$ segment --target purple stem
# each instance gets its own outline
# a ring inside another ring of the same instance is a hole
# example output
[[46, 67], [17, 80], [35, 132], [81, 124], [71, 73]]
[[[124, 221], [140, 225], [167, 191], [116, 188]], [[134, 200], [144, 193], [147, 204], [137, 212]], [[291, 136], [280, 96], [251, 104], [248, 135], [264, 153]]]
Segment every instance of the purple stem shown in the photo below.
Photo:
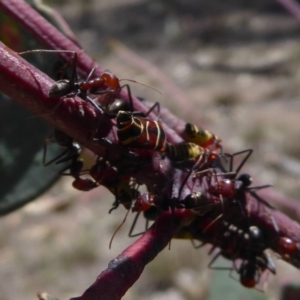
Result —
[[[114, 143], [118, 142], [112, 129], [113, 122], [105, 116], [101, 114], [86, 102], [77, 97], [73, 99], [49, 99], [48, 94], [49, 90], [53, 83], [49, 78], [26, 62], [15, 53], [0, 43], [0, 88], [3, 92], [45, 119], [77, 140], [97, 154], [102, 155], [111, 150], [108, 145], [95, 143], [91, 140], [96, 137], [107, 137]], [[167, 213], [158, 218], [151, 230], [147, 232], [135, 243], [126, 250], [111, 263], [108, 269], [101, 274], [94, 285], [88, 289], [80, 299], [120, 299], [125, 292], [139, 277], [145, 265], [157, 255], [168, 243], [174, 234], [189, 217], [189, 211], [181, 210], [171, 216]], [[44, 19], [34, 10], [24, 2], [20, 0], [2, 0], [0, 4], [0, 8], [5, 11], [19, 23], [29, 30], [46, 46], [51, 49], [64, 49], [73, 50], [78, 53], [78, 67], [81, 74], [86, 76], [95, 65], [94, 61]], [[259, 225], [265, 232], [269, 233], [270, 245], [276, 252], [278, 237], [283, 236], [289, 237], [300, 243], [300, 226], [279, 212], [267, 209], [262, 205], [263, 209], [258, 208], [258, 202], [251, 197], [247, 197], [247, 205], [249, 213], [249, 221]], [[161, 160], [157, 153], [153, 153], [153, 161], [157, 162], [156, 166], [141, 167], [137, 177], [149, 186], [161, 186], [175, 178], [173, 189], [178, 189], [182, 183], [184, 177], [176, 176], [168, 160]], [[177, 133], [165, 125], [166, 134], [169, 142], [174, 143], [182, 140]], [[148, 109], [137, 98], [133, 97], [134, 108], [144, 112]], [[116, 153], [121, 153], [126, 150], [121, 146], [113, 148]], [[298, 251], [292, 261], [298, 267]], [[99, 67], [94, 75], [101, 76], [102, 71]], [[121, 95], [128, 98], [123, 90]], [[279, 230], [274, 228], [274, 220]], [[63, 52], [61, 56], [69, 59]], [[150, 118], [157, 119], [153, 113]], [[123, 276], [128, 271], [129, 277]], [[176, 222], [175, 226], [167, 225]], [[189, 192], [185, 187], [185, 194]], [[182, 120], [177, 121], [182, 124]]]
[[[78, 46], [68, 39], [51, 24], [46, 20], [36, 11], [25, 2], [21, 0], [4, 0], [0, 2], [0, 8], [7, 13], [16, 21], [31, 33], [43, 44], [49, 49], [58, 50], [70, 50], [75, 51], [78, 55], [78, 71], [83, 77], [87, 77], [93, 67], [98, 66], [94, 74], [95, 77], [100, 77], [104, 70], [100, 67], [81, 49]], [[169, 141], [174, 143], [182, 141], [175, 131], [165, 125], [163, 126]], [[134, 108], [138, 111], [146, 112], [149, 110], [134, 96], [132, 97]], [[69, 53], [60, 53], [59, 55], [67, 61], [71, 58]], [[128, 95], [125, 90], [121, 90], [120, 96], [128, 101]], [[151, 113], [148, 117], [155, 120], [157, 119], [155, 114]]]
[[[99, 275], [94, 284], [87, 289], [82, 296], [70, 299], [73, 300], [99, 300], [103, 299], [115, 300], [119, 300], [141, 275], [145, 266], [156, 257], [158, 253], [166, 247], [176, 232], [180, 227], [183, 216], [187, 212], [177, 212], [174, 214], [167, 212], [159, 216], [156, 221], [148, 231], [140, 238], [109, 263], [108, 268]], [[109, 289], [112, 285], [114, 289]]]
[[298, 22], [300, 22], [300, 7], [298, 3], [296, 1], [292, 0], [275, 0], [278, 2], [292, 15], [293, 15]]

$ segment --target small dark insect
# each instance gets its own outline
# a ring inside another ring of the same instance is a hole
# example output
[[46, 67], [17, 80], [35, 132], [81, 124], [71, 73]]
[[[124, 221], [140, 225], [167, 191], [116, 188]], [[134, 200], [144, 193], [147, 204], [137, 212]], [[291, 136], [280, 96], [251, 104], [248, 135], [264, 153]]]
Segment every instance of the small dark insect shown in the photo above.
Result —
[[99, 184], [104, 186], [111, 191], [111, 193], [115, 195], [115, 201], [112, 208], [110, 209], [109, 213], [118, 207], [120, 203], [123, 204], [126, 209], [130, 209], [132, 202], [139, 194], [138, 190], [134, 187], [135, 185], [134, 180], [132, 183], [132, 178], [127, 175], [121, 175], [119, 171], [115, 168], [111, 166], [108, 162], [100, 158], [92, 167], [89, 172], [92, 178]]
[[[66, 175], [74, 177], [75, 179], [72, 184], [74, 188], [83, 191], [88, 191], [98, 186], [98, 184], [91, 180], [87, 178], [81, 178], [80, 176], [82, 173], [83, 165], [83, 161], [80, 157], [82, 150], [81, 146], [76, 142], [69, 136], [62, 131], [54, 128], [54, 132], [53, 141], [55, 142], [60, 146], [67, 149], [54, 158], [47, 162], [46, 163], [47, 145], [47, 139], [44, 145], [44, 150], [43, 161], [44, 167], [54, 163], [58, 164], [70, 161], [70, 163], [64, 169], [59, 172], [60, 175]], [[69, 173], [64, 172], [69, 169]]]

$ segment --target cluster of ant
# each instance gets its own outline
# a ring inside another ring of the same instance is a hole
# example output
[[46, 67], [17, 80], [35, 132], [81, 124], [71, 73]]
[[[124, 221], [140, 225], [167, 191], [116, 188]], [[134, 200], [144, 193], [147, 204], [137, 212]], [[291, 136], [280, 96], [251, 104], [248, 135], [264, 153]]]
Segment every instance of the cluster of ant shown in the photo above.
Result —
[[[133, 232], [138, 217], [142, 212], [147, 221], [155, 220], [162, 211], [184, 209], [193, 212], [193, 219], [177, 233], [176, 238], [188, 238], [192, 240], [201, 240], [202, 244], [212, 244], [211, 254], [216, 248], [220, 249], [210, 262], [209, 267], [213, 268], [213, 264], [220, 255], [232, 261], [234, 266], [228, 268], [237, 272], [242, 285], [249, 288], [255, 287], [260, 281], [262, 275], [267, 269], [275, 275], [276, 271], [273, 260], [265, 251], [268, 246], [262, 229], [251, 223], [247, 215], [245, 195], [249, 194], [265, 207], [273, 209], [267, 202], [257, 195], [256, 191], [271, 185], [251, 187], [252, 179], [248, 174], [237, 175], [252, 153], [251, 149], [232, 154], [223, 153], [221, 139], [210, 132], [187, 122], [181, 135], [184, 141], [176, 144], [168, 142], [162, 123], [158, 117], [155, 121], [147, 116], [157, 107], [159, 117], [159, 104], [154, 104], [147, 114], [134, 110], [129, 84], [121, 86], [119, 78], [109, 72], [105, 72], [99, 77], [93, 79], [94, 68], [85, 81], [78, 80], [77, 69], [77, 54], [71, 51], [63, 51], [73, 54], [71, 79], [58, 80], [50, 89], [49, 96], [55, 98], [77, 95], [89, 103], [102, 114], [113, 120], [120, 147], [128, 153], [132, 159], [134, 167], [129, 169], [104, 157], [98, 157], [91, 168], [85, 169], [80, 157], [82, 148], [78, 142], [58, 129], [54, 130], [54, 141], [65, 149], [60, 155], [46, 162], [46, 148], [44, 152], [44, 166], [68, 162], [68, 166], [59, 173], [74, 177], [73, 187], [82, 191], [88, 191], [102, 185], [111, 191], [115, 196], [115, 201], [109, 213], [121, 204], [127, 209], [137, 213], [129, 235], [136, 236]], [[183, 175], [182, 183], [175, 195], [172, 180], [167, 180], [159, 186], [147, 186], [148, 192], [140, 194], [139, 187], [143, 181], [137, 174], [140, 169], [151, 164], [153, 153], [159, 153], [160, 160], [169, 160], [174, 174], [178, 169]], [[277, 242], [281, 257], [288, 257], [299, 251], [299, 244], [286, 237], [280, 237]], [[118, 98], [122, 88], [127, 88], [130, 102]], [[234, 159], [238, 155], [246, 155], [239, 166], [233, 171]], [[235, 210], [239, 212], [234, 220], [227, 212]], [[223, 160], [229, 166], [228, 170], [222, 165]], [[107, 138], [100, 141], [112, 145]], [[34, 50], [39, 53], [44, 50]]]

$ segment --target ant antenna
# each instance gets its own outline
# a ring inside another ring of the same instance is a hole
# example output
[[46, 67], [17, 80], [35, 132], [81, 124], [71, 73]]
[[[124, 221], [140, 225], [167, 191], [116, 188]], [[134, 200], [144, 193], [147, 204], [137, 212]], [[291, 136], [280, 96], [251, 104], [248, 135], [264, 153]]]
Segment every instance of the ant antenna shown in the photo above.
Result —
[[128, 209], [123, 220], [119, 226], [117, 228], [111, 238], [109, 245], [109, 249], [111, 249], [112, 243], [113, 240], [116, 234], [123, 225], [125, 222], [127, 218], [128, 214], [130, 210], [131, 209]]
[[163, 93], [159, 90], [150, 85], [143, 83], [130, 79], [125, 79], [126, 78], [118, 80], [121, 81], [125, 81], [123, 80], [139, 84], [152, 89], [159, 93], [161, 95], [163, 95]]

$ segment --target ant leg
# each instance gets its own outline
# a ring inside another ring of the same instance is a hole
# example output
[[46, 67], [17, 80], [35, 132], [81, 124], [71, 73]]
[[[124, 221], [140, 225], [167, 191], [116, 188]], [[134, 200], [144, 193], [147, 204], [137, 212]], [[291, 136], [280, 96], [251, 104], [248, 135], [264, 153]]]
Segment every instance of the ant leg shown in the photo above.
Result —
[[102, 114], [104, 114], [104, 110], [99, 106], [95, 103], [95, 101], [88, 96], [86, 94], [85, 99], [85, 100], [93, 106]]
[[[232, 272], [235, 271], [238, 273], [236, 274], [240, 274], [240, 270], [236, 264], [236, 260], [233, 260], [233, 267], [231, 268], [229, 273], [229, 277], [234, 280], [239, 282], [239, 280], [232, 275]], [[243, 265], [243, 261], [240, 267], [240, 269], [242, 265]]]
[[127, 91], [128, 96], [130, 104], [130, 109], [132, 113], [134, 110], [132, 96], [130, 86], [127, 84], [122, 86], [121, 85], [120, 90], [125, 87]]
[[206, 242], [202, 242], [198, 241], [200, 242], [197, 246], [197, 242], [196, 244], [195, 239], [191, 239], [191, 242], [194, 248], [197, 249], [198, 249], [204, 246], [205, 244], [206, 246]]
[[106, 143], [108, 145], [112, 145], [110, 146], [114, 145], [109, 139], [105, 138], [97, 139], [99, 138], [95, 138], [94, 137], [93, 142], [97, 143], [102, 142]]
[[266, 268], [275, 275], [276, 275], [276, 268], [273, 260], [269, 254], [267, 253], [265, 253], [266, 260], [267, 260], [266, 264]]
[[[251, 190], [247, 190], [251, 196], [257, 200], [258, 202], [263, 204], [269, 208], [273, 210], [276, 210], [276, 208], [274, 207], [265, 200], [263, 199], [259, 196], [253, 191]], [[269, 187], [267, 184], [266, 186], [256, 187], [257, 188], [262, 188]]]
[[[125, 87], [127, 91], [128, 96], [130, 105], [130, 109], [133, 113], [134, 111], [134, 110], [131, 91], [129, 84], [126, 84], [122, 86], [121, 86], [120, 90], [121, 89]], [[149, 110], [145, 115], [147, 117], [150, 113], [150, 112], [154, 110], [155, 107], [157, 107], [157, 113], [159, 116], [160, 112], [160, 105], [157, 101]], [[135, 82], [137, 81], [132, 81]]]
[[145, 231], [147, 231], [149, 229], [150, 225], [150, 220], [146, 219], [145, 226]]
[[206, 226], [202, 232], [203, 233], [204, 233], [214, 224], [220, 219], [223, 217], [223, 214], [221, 214], [218, 216]]
[[232, 154], [232, 158], [230, 166], [230, 171], [234, 170], [233, 169], [233, 157], [244, 153], [247, 153], [245, 157], [243, 159], [239, 166], [237, 168], [235, 172], [236, 172], [237, 175], [241, 169], [244, 165], [251, 155], [253, 151], [253, 149], [248, 149], [246, 150], [245, 150]]
[[97, 66], [95, 66], [95, 68], [94, 66], [88, 75], [86, 79], [86, 81], [89, 81], [92, 76], [97, 68], [99, 67]]
[[[66, 167], [59, 172], [60, 175], [71, 176], [72, 176], [75, 178], [81, 176], [79, 175], [89, 174], [89, 170], [82, 170], [83, 168], [83, 160], [72, 160], [71, 164]], [[67, 170], [70, 169], [69, 173], [65, 173], [66, 169]]]
[[212, 259], [208, 265], [208, 268], [214, 270], [230, 270], [233, 268], [229, 267], [217, 267], [213, 266], [214, 263], [221, 254], [222, 254], [220, 250]]
[[154, 104], [148, 111], [145, 115], [147, 117], [157, 106], [157, 114], [159, 117], [160, 113], [160, 104], [161, 103], [158, 102], [154, 103]]
[[63, 157], [68, 153], [69, 149], [67, 149], [60, 154], [55, 157], [49, 161], [47, 163], [46, 160], [47, 149], [47, 145], [45, 142], [44, 147], [43, 162], [43, 166], [45, 167], [52, 164], [52, 163], [56, 162], [61, 158]]
[[[135, 228], [139, 217], [141, 212], [137, 212], [134, 219], [129, 232], [128, 235], [130, 237], [134, 237], [139, 236], [143, 234], [144, 234], [145, 230], [144, 232], [141, 232], [133, 234], [133, 232]], [[146, 227], [148, 226], [148, 224], [146, 221]], [[149, 229], [147, 228], [146, 228], [146, 230]]]
[[187, 182], [188, 178], [189, 178], [193, 171], [193, 168], [191, 168], [186, 176], [183, 181], [179, 189], [178, 196], [178, 201], [180, 198], [181, 194], [184, 187]]
[[72, 85], [74, 88], [75, 82], [78, 82], [78, 78], [77, 61], [77, 54], [74, 50], [73, 52], [73, 56], [74, 54], [73, 61], [72, 71], [70, 83], [72, 83]]
[[69, 173], [65, 173], [65, 171], [72, 168], [72, 162], [71, 164], [67, 166], [61, 170], [59, 171], [59, 175], [66, 176], [71, 176], [75, 178], [71, 171]]
[[56, 162], [56, 164], [59, 164], [65, 162], [69, 160], [76, 160], [80, 155], [82, 151], [82, 150], [81, 146], [77, 143], [73, 143], [71, 147], [70, 145], [67, 149], [69, 153], [68, 154], [66, 153], [65, 157], [60, 158], [62, 159], [57, 159]]

